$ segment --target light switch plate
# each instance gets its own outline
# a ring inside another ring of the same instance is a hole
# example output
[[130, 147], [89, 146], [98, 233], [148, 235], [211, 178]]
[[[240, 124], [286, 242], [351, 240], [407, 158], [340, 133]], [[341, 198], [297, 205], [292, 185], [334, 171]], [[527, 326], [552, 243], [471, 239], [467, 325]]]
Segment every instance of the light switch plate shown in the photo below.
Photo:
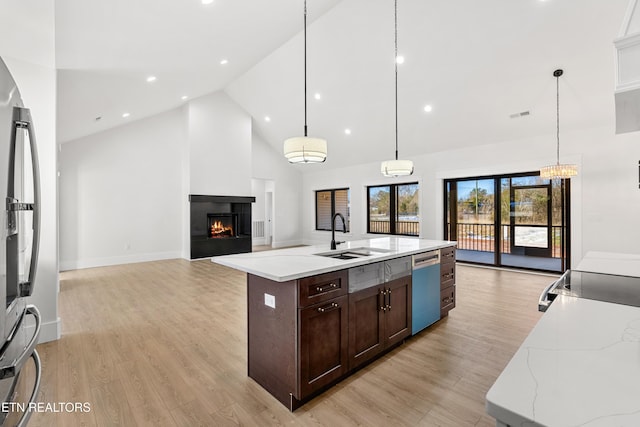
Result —
[[275, 296], [265, 293], [264, 296], [264, 302], [266, 306], [270, 307], [275, 309], [276, 305], [275, 298]]

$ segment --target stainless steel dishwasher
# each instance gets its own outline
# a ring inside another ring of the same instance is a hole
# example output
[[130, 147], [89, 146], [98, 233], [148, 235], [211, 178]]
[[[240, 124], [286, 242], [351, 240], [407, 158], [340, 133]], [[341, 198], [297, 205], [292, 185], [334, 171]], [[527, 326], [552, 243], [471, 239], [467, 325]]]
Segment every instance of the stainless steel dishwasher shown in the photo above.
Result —
[[440, 251], [436, 250], [428, 252], [414, 255], [412, 261], [412, 336], [440, 319]]

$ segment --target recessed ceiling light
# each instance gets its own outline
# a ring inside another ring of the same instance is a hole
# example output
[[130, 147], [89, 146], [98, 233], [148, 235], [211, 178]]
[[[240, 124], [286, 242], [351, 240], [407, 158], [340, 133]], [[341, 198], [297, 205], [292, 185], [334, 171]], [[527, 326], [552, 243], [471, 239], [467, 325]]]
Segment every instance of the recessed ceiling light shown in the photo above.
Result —
[[348, 128], [344, 130], [344, 132], [346, 135], [350, 135], [351, 133], [351, 129]]
[[212, 4], [213, 2], [213, 0], [201, 0], [202, 4], [205, 5]]
[[431, 105], [425, 105], [424, 107], [424, 111], [427, 112], [432, 112], [433, 108]]
[[183, 95], [181, 98], [181, 100], [185, 100], [189, 98], [188, 97], [187, 95]]
[[122, 114], [123, 119], [124, 118], [128, 118], [130, 115], [130, 113], [126, 112]]
[[314, 98], [317, 100], [320, 100], [321, 98], [321, 94], [317, 92], [314, 94]]
[[220, 61], [220, 65], [224, 65], [228, 64], [228, 60], [227, 59], [223, 59]]
[[402, 56], [400, 55], [396, 57], [396, 63], [399, 64], [403, 64], [405, 60], [406, 59]]
[[268, 116], [265, 116], [264, 119], [266, 122], [270, 122], [271, 120], [272, 119]]
[[157, 80], [156, 76], [155, 76], [152, 75], [147, 77], [146, 81], [150, 83], [155, 81]]

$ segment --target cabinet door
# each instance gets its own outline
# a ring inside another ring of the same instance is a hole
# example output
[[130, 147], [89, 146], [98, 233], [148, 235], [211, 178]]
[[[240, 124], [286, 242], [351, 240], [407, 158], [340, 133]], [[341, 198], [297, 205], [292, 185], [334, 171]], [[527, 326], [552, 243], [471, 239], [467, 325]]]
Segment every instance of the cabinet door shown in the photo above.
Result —
[[383, 316], [383, 311], [385, 298], [383, 293], [384, 289], [382, 286], [378, 287], [372, 287], [353, 293], [349, 295], [349, 368], [353, 369], [372, 358], [382, 351], [384, 347]]
[[384, 316], [384, 327], [386, 346], [390, 346], [395, 344], [410, 336], [412, 323], [412, 301], [411, 297], [412, 291], [412, 285], [411, 276], [406, 276], [386, 283], [387, 293], [386, 297], [387, 301], [387, 309]]
[[308, 307], [299, 310], [299, 395], [295, 398], [302, 399], [317, 390], [339, 378], [348, 371], [348, 296], [344, 295], [335, 299]]

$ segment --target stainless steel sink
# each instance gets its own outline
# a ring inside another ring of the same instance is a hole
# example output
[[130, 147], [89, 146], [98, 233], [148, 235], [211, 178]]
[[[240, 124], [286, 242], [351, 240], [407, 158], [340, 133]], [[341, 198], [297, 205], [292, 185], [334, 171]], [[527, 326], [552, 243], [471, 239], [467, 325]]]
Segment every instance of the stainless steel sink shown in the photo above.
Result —
[[389, 252], [389, 250], [383, 249], [364, 247], [349, 249], [327, 252], [314, 254], [314, 255], [332, 258], [337, 259], [341, 259], [346, 260], [360, 258], [378, 254], [385, 253]]

